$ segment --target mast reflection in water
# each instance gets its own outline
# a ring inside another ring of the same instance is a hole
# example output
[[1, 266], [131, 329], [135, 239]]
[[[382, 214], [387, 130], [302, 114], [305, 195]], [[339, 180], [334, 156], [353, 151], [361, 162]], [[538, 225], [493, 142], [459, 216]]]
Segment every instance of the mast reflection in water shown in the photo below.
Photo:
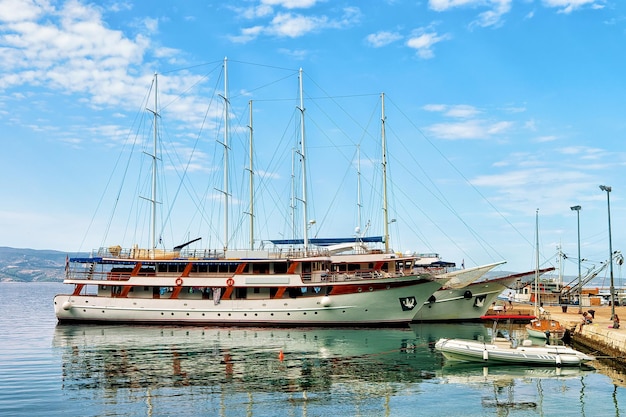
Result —
[[[422, 407], [437, 415], [438, 410], [464, 410], [456, 398], [479, 397], [465, 405], [478, 414], [493, 411], [498, 414], [504, 409], [521, 413], [546, 407], [544, 389], [539, 392], [537, 381], [547, 379], [559, 384], [557, 389], [571, 391], [571, 400], [577, 397], [582, 408], [583, 396], [575, 387], [591, 369], [525, 369], [521, 367], [484, 368], [476, 365], [447, 365], [433, 347], [436, 340], [452, 333], [473, 339], [488, 337], [489, 330], [481, 324], [419, 324], [407, 329], [360, 329], [348, 328], [326, 329], [206, 328], [186, 327], [57, 325], [52, 344], [61, 352], [63, 389], [70, 392], [100, 396], [122, 408], [131, 407], [133, 413], [167, 415], [172, 413], [230, 415], [271, 415], [277, 414], [310, 415], [402, 415]], [[443, 393], [451, 389], [450, 398]]]
[[[54, 337], [54, 346], [61, 348], [64, 386], [68, 389], [171, 388], [191, 386], [206, 387], [212, 392], [220, 391], [253, 393], [258, 392], [327, 392], [337, 383], [413, 383], [432, 378], [441, 365], [441, 360], [428, 345], [428, 341], [421, 339], [412, 329], [317, 329], [207, 328], [184, 327], [57, 325]], [[471, 326], [478, 331], [484, 331], [483, 326]]]

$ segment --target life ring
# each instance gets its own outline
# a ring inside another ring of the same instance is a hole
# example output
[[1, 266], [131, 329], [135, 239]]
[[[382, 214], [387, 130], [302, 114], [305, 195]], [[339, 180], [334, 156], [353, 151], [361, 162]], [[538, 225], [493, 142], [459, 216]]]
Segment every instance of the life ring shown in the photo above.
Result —
[[177, 286], [182, 286], [183, 282], [182, 278], [180, 277], [178, 277], [175, 282]]
[[232, 287], [234, 285], [234, 281], [233, 278], [228, 278], [226, 282], [228, 287]]

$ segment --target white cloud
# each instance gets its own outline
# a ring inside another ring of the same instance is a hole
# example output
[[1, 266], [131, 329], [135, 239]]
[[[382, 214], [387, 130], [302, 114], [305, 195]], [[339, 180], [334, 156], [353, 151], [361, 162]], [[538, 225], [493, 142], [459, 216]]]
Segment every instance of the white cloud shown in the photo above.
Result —
[[597, 148], [593, 148], [585, 146], [570, 146], [557, 149], [557, 153], [558, 152], [564, 155], [577, 156], [584, 160], [596, 160], [607, 157], [607, 151]]
[[[28, 13], [29, 20], [11, 19], [0, 27], [4, 47], [2, 51], [4, 57], [1, 64], [3, 72], [0, 76], [0, 89], [5, 89], [25, 83], [37, 85], [49, 84], [56, 88], [77, 92], [84, 92], [97, 95], [101, 88], [97, 85], [103, 81], [125, 81], [129, 67], [142, 62], [150, 43], [144, 36], [138, 35], [133, 39], [128, 38], [121, 32], [107, 28], [103, 22], [99, 9], [81, 4], [75, 1], [69, 1], [58, 10], [47, 7]], [[101, 96], [98, 101], [107, 101]], [[7, 5], [2, 3], [0, 10]]]
[[431, 125], [427, 129], [431, 135], [440, 139], [450, 140], [473, 139], [488, 139], [494, 136], [503, 134], [513, 126], [512, 122], [505, 121], [497, 122], [489, 122], [482, 120], [467, 120], [469, 121], [450, 123], [440, 123]]
[[463, 118], [467, 118], [475, 116], [481, 112], [473, 106], [467, 105], [457, 105], [455, 106], [451, 106], [445, 114], [450, 117]]
[[0, 22], [17, 22], [33, 20], [40, 18], [44, 14], [53, 10], [53, 8], [48, 1], [24, 0], [0, 0]]
[[288, 9], [305, 8], [309, 8], [315, 5], [319, 0], [262, 0], [262, 4], [272, 6], [280, 6]]
[[563, 13], [568, 14], [587, 5], [591, 7], [596, 9], [604, 7], [604, 1], [592, 0], [543, 0], [543, 4], [547, 7], [559, 8], [559, 13]]
[[292, 50], [284, 48], [279, 48], [278, 52], [279, 52], [292, 58], [297, 60], [301, 60], [305, 59], [308, 54], [308, 52], [309, 51], [300, 49]]
[[449, 117], [462, 118], [466, 118], [473, 117], [481, 113], [481, 111], [475, 107], [470, 105], [454, 105], [434, 104], [430, 104], [423, 107], [424, 110], [434, 112], [439, 112]]
[[442, 12], [455, 8], [465, 7], [470, 8], [489, 8], [489, 10], [479, 13], [478, 18], [469, 25], [482, 27], [495, 26], [501, 24], [502, 16], [509, 12], [510, 12], [512, 0], [429, 0], [429, 6], [433, 11]]
[[273, 12], [273, 7], [266, 5], [262, 4], [257, 6], [245, 8], [246, 9], [238, 8], [234, 9], [237, 14], [242, 17], [246, 19], [252, 19], [259, 18], [271, 15]]
[[324, 29], [341, 29], [355, 24], [360, 19], [360, 9], [353, 7], [348, 7], [343, 9], [343, 15], [335, 18], [331, 18], [325, 15], [317, 16], [309, 16], [301, 14], [288, 12], [277, 12], [271, 19], [267, 25], [256, 25], [252, 27], [241, 29], [240, 35], [230, 36], [229, 39], [234, 42], [243, 43], [248, 42], [264, 34], [272, 36], [295, 38]]
[[370, 45], [376, 48], [385, 46], [394, 42], [400, 39], [402, 39], [402, 35], [394, 32], [380, 31], [376, 33], [370, 34], [366, 37], [366, 42]]
[[426, 59], [434, 58], [433, 46], [442, 41], [450, 39], [450, 36], [446, 34], [442, 35], [439, 35], [435, 32], [423, 32], [423, 29], [418, 29], [415, 34], [407, 40], [406, 45], [411, 48], [416, 50], [419, 57]]
[[321, 27], [325, 27], [328, 23], [328, 18], [324, 16], [320, 17], [309, 17], [297, 14], [285, 13], [278, 13], [272, 20], [266, 31], [269, 34], [275, 35], [280, 37], [284, 36], [294, 38], [313, 31]]
[[493, 6], [491, 10], [486, 11], [479, 14], [479, 18], [469, 26], [478, 26], [482, 27], [497, 26], [502, 23], [502, 16], [510, 12], [511, 8], [511, 0], [492, 0]]
[[475, 6], [484, 4], [486, 0], [429, 0], [429, 4], [430, 8], [436, 11], [445, 11], [452, 8], [456, 7], [469, 6]]

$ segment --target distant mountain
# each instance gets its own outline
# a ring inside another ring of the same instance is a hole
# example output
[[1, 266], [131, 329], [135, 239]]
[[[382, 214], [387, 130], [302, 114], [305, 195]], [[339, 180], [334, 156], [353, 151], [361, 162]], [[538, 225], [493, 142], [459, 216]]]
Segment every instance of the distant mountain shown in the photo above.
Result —
[[62, 281], [64, 277], [65, 263], [67, 253], [53, 250], [41, 250], [0, 247], [0, 281], [5, 282], [9, 281], [22, 282]]

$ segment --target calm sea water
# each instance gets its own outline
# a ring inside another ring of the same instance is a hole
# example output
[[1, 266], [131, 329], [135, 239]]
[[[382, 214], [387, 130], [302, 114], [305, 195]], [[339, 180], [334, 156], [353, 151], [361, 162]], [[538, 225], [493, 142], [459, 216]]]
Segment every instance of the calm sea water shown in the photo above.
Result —
[[579, 369], [461, 366], [448, 366], [433, 348], [434, 341], [443, 336], [474, 337], [487, 334], [487, 328], [477, 324], [451, 325], [416, 325], [408, 329], [276, 329], [155, 326], [57, 325], [52, 306], [53, 294], [68, 291], [61, 283], [0, 283], [0, 416], [191, 416], [450, 416], [616, 416], [626, 414], [626, 388], [616, 384], [625, 377], [611, 368]]

